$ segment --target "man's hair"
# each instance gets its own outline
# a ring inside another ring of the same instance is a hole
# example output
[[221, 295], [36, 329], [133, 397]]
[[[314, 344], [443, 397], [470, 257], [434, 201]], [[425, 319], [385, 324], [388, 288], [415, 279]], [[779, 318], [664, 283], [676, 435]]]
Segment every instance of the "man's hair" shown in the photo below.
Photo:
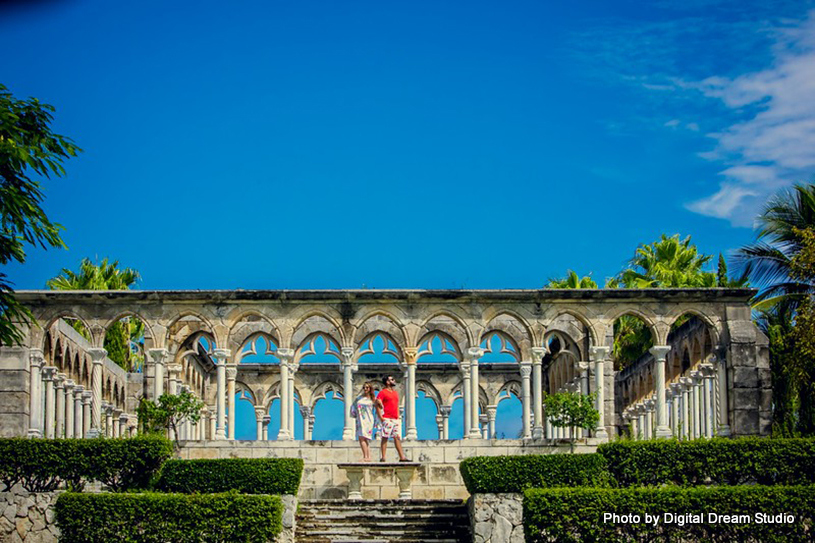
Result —
[[384, 377], [383, 375], [382, 381], [383, 385], [387, 385], [388, 381], [392, 376], [390, 375], [385, 375]]

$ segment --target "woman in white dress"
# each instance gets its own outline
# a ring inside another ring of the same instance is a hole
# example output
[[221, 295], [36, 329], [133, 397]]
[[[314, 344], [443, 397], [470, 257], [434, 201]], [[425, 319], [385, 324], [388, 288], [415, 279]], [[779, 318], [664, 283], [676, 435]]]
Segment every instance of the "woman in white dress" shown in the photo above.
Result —
[[363, 455], [362, 461], [366, 462], [371, 461], [370, 454], [369, 443], [373, 438], [373, 433], [375, 425], [375, 411], [374, 406], [375, 398], [373, 385], [368, 381], [363, 385], [362, 392], [353, 403], [351, 409], [351, 416], [355, 418], [356, 422], [356, 433]]

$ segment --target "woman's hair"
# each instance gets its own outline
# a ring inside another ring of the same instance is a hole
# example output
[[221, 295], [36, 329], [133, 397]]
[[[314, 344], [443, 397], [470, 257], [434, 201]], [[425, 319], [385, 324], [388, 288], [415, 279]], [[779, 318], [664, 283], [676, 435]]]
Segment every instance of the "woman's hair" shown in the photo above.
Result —
[[[371, 400], [375, 400], [375, 392], [374, 383], [370, 382], [365, 382], [362, 387], [361, 397], [362, 396], [367, 397], [371, 399]], [[366, 389], [367, 386], [369, 388], [369, 392], [367, 395], [365, 390]]]

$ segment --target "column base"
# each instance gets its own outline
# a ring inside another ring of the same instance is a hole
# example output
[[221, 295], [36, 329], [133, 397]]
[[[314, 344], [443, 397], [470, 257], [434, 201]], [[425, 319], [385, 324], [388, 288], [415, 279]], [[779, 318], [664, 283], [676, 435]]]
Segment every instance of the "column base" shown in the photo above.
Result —
[[724, 425], [719, 427], [718, 431], [718, 435], [724, 437], [728, 437], [731, 435], [731, 431], [729, 425]]
[[278, 441], [285, 440], [291, 440], [292, 438], [289, 433], [289, 432], [286, 428], [286, 430], [281, 429], [278, 434], [277, 439]]
[[605, 428], [606, 427], [598, 427], [595, 431], [595, 437], [599, 439], [603, 439], [608, 440], [609, 436]]
[[468, 438], [473, 439], [483, 439], [483, 437], [481, 431], [477, 429], [471, 429], [467, 436]]
[[215, 437], [216, 440], [226, 440], [226, 434], [223, 429], [218, 429], [220, 430], [216, 430]]
[[342, 439], [345, 440], [355, 440], [356, 436], [355, 435], [356, 433], [354, 429], [350, 428], [345, 428], [343, 431]]
[[33, 429], [33, 428], [28, 430], [26, 437], [29, 438], [41, 438], [42, 436], [42, 432], [38, 429]]
[[669, 427], [666, 426], [662, 427], [657, 426], [654, 436], [659, 439], [671, 438], [673, 435]]
[[537, 426], [532, 429], [532, 439], [543, 439], [544, 435], [543, 427], [539, 427]]
[[418, 438], [417, 428], [409, 428], [406, 430], [406, 434], [405, 439], [408, 440], [417, 440]]
[[100, 430], [95, 428], [92, 428], [86, 433], [85, 438], [90, 439], [98, 438], [101, 434]]

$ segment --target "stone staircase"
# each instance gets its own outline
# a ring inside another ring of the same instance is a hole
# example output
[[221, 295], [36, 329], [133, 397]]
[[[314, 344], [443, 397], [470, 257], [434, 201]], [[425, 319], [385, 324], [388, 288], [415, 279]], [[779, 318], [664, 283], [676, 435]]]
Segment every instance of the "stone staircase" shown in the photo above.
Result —
[[296, 543], [421, 543], [428, 542], [451, 543], [468, 543], [472, 542], [467, 505], [461, 500], [360, 500], [348, 501], [326, 500], [304, 500], [299, 502], [296, 520]]

